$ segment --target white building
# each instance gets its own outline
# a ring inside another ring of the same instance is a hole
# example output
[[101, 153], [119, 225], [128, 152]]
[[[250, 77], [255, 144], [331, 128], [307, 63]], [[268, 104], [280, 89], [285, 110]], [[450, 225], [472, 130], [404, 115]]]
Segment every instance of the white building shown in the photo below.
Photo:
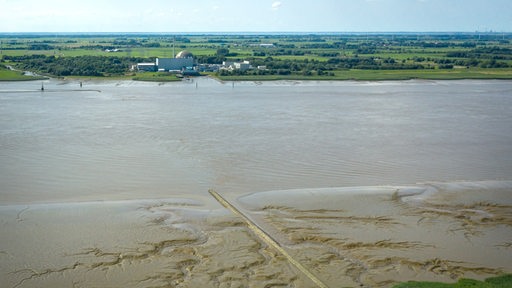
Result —
[[232, 61], [223, 61], [222, 66], [225, 68], [230, 68], [234, 69], [234, 63], [236, 62]]
[[245, 71], [253, 68], [251, 66], [249, 61], [238, 62], [228, 61], [224, 61], [223, 64], [224, 69], [231, 70], [238, 70]]
[[242, 70], [240, 71], [245, 71], [250, 69], [252, 68], [248, 60], [243, 62], [235, 62], [234, 65], [235, 69]]
[[137, 63], [137, 70], [140, 71], [157, 71], [157, 67], [156, 64], [151, 62], [152, 63]]

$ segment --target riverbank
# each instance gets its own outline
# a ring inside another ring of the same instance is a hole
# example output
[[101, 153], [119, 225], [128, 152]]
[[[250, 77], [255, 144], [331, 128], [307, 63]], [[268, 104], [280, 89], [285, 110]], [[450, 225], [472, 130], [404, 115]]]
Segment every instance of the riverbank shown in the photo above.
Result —
[[[417, 79], [428, 80], [508, 80], [512, 79], [512, 69], [483, 69], [475, 68], [473, 69], [433, 70], [357, 70], [337, 71], [331, 76], [313, 76], [291, 75], [249, 75], [227, 76], [220, 76], [213, 73], [209, 73], [204, 75], [224, 81], [278, 81], [282, 80], [301, 81], [345, 81], [349, 80], [358, 81], [392, 81]], [[105, 81], [112, 80], [130, 80], [146, 82], [170, 82], [183, 81], [183, 78], [179, 78], [174, 75], [170, 75], [159, 73], [138, 73], [138, 75], [97, 77], [82, 76], [66, 77], [64, 79]], [[4, 69], [0, 69], [0, 81], [27, 81], [48, 79], [48, 77], [42, 76], [33, 76], [25, 75], [21, 72]]]
[[288, 80], [339, 81], [353, 80], [358, 81], [374, 81], [423, 79], [424, 80], [441, 80], [490, 79], [512, 79], [512, 69], [500, 69], [463, 68], [459, 69], [453, 69], [407, 70], [349, 70], [335, 71], [332, 76], [327, 75], [323, 76], [282, 75], [249, 75], [227, 76], [219, 76], [212, 74], [212, 76], [224, 81], [265, 81]]

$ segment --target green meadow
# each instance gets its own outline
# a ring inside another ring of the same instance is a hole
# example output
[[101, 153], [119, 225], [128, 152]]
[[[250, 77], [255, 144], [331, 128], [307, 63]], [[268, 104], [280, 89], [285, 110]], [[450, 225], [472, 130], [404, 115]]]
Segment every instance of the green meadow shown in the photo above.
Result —
[[46, 79], [46, 77], [37, 76], [28, 76], [24, 75], [24, 73], [20, 71], [15, 71], [8, 69], [4, 66], [0, 65], [0, 81], [20, 81], [35, 80]]

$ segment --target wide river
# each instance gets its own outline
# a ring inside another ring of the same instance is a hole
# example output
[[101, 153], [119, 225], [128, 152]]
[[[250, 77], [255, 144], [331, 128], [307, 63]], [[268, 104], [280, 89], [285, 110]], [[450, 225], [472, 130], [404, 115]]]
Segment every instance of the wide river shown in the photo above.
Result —
[[178, 195], [205, 194], [210, 187], [222, 192], [240, 194], [250, 192], [298, 188], [412, 184], [433, 181], [447, 181], [512, 180], [512, 81], [406, 81], [376, 82], [256, 82], [222, 83], [206, 78], [176, 83], [149, 83], [125, 81], [86, 81], [81, 88], [78, 81], [44, 80], [45, 92], [40, 92], [41, 82], [0, 82], [0, 204], [162, 198]]

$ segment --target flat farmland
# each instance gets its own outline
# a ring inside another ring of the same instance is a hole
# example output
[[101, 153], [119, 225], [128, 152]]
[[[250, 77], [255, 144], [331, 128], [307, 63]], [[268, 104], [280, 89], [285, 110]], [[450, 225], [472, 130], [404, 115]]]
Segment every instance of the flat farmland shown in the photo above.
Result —
[[[227, 69], [207, 74], [225, 80], [242, 80], [249, 79], [264, 80], [287, 79], [336, 80], [375, 80], [424, 78], [429, 79], [478, 79], [512, 79], [512, 34], [502, 33], [477, 34], [473, 33], [426, 33], [414, 34], [410, 33], [354, 34], [341, 33], [321, 34], [229, 34], [225, 35], [215, 34], [93, 34], [0, 34], [0, 65], [13, 67], [21, 71], [29, 71], [52, 77], [83, 76], [108, 77], [133, 77], [139, 79], [150, 79], [152, 74], [142, 75], [130, 69], [139, 62], [153, 62], [157, 58], [169, 58], [175, 56], [179, 51], [186, 50], [192, 53], [196, 64], [221, 64], [225, 61], [249, 61], [253, 68], [244, 71]], [[85, 63], [90, 66], [85, 74], [81, 68], [72, 70], [62, 65], [75, 66]], [[122, 67], [114, 69], [105, 68], [105, 62], [120, 62]], [[91, 57], [86, 61], [62, 61], [62, 57], [76, 59], [80, 57]], [[10, 79], [4, 72], [0, 77], [4, 80]]]

